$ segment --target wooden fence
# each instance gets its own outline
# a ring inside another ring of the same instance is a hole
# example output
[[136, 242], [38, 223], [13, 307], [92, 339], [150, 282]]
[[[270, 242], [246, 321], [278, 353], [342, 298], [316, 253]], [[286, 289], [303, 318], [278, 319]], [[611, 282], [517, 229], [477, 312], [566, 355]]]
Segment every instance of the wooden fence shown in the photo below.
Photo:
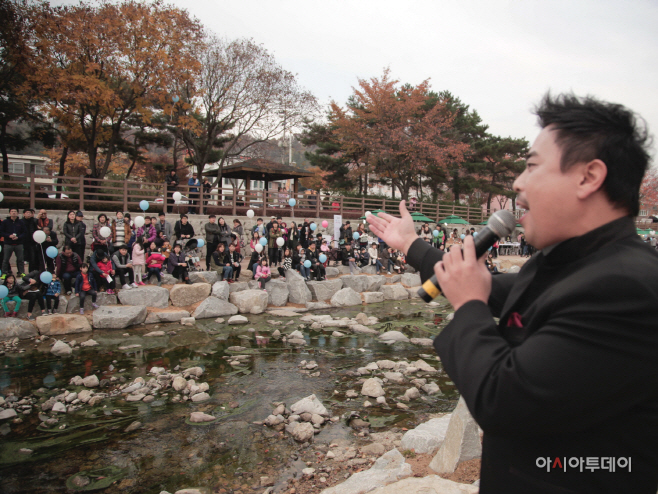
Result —
[[[219, 214], [244, 216], [250, 208], [259, 216], [279, 215], [289, 217], [301, 217], [330, 218], [339, 214], [346, 219], [358, 219], [368, 211], [380, 209], [397, 216], [400, 200], [384, 199], [339, 197], [326, 194], [291, 194], [284, 197], [275, 191], [255, 190], [248, 191], [231, 188], [216, 189], [204, 194], [202, 187], [198, 192], [190, 192], [188, 185], [178, 187], [174, 190], [161, 183], [99, 179], [86, 180], [82, 177], [63, 177], [51, 180], [42, 176], [10, 173], [0, 175], [0, 190], [4, 195], [4, 201], [0, 204], [1, 208], [16, 207], [21, 208], [100, 211], [140, 211], [140, 202], [146, 200], [149, 204], [148, 211], [153, 214], [163, 210], [168, 205], [173, 211], [183, 213], [193, 208], [195, 214]], [[414, 209], [434, 221], [456, 214], [471, 224], [477, 224], [488, 218], [489, 214], [484, 208], [419, 202]], [[174, 205], [171, 195], [179, 191], [183, 196], [182, 200]], [[291, 197], [296, 200], [295, 207], [290, 207], [288, 201]]]

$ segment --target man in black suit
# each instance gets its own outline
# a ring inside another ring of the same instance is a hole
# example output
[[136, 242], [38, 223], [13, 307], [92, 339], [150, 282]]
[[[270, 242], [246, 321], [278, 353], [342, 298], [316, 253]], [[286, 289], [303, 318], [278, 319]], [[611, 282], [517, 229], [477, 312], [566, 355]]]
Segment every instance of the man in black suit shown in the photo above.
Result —
[[649, 161], [647, 132], [632, 113], [620, 106], [568, 95], [555, 98], [547, 96], [536, 111], [542, 130], [528, 153], [526, 170], [514, 182], [518, 205], [527, 211], [521, 219], [527, 241], [539, 250], [517, 274], [490, 275], [483, 260], [476, 260], [473, 237], [466, 237], [463, 252], [457, 248], [444, 255], [415, 236], [412, 219], [401, 202], [402, 219], [384, 215], [368, 217], [372, 231], [391, 245], [409, 253], [406, 261], [420, 270], [423, 281], [435, 273], [443, 291], [455, 309], [454, 320], [435, 338], [434, 347], [484, 433], [480, 493], [656, 493], [658, 482], [658, 256], [636, 234], [634, 219], [639, 209], [639, 187]]

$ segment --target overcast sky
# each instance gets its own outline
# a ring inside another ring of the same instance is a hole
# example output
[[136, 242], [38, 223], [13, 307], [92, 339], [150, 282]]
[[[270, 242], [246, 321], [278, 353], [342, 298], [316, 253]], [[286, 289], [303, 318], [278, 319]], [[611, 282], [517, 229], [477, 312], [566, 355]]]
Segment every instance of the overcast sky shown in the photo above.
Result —
[[579, 95], [590, 94], [628, 106], [646, 119], [652, 134], [658, 135], [658, 2], [654, 0], [613, 1], [609, 0], [479, 0], [232, 0], [171, 0], [195, 16], [216, 33], [229, 38], [248, 37], [265, 46], [287, 70], [297, 74], [302, 85], [313, 92], [325, 106], [332, 99], [343, 105], [359, 79], [381, 76], [384, 67], [390, 67], [393, 78], [414, 84], [429, 78], [434, 91], [448, 90], [478, 112], [493, 134], [525, 138], [532, 142], [538, 131], [531, 110], [545, 92], [573, 91]]

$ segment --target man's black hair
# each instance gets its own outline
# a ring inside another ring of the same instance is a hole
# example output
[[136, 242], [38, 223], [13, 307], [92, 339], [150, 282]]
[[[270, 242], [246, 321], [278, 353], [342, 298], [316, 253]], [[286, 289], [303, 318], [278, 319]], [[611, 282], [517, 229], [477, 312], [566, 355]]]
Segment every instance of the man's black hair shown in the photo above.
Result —
[[640, 186], [650, 158], [648, 151], [651, 141], [645, 121], [622, 105], [604, 102], [591, 96], [579, 97], [572, 94], [563, 94], [553, 97], [548, 92], [535, 110], [542, 128], [551, 127], [556, 130], [556, 141], [562, 151], [561, 168], [564, 173], [574, 164], [599, 159], [607, 166], [607, 175], [603, 184], [603, 189], [611, 202], [635, 216], [639, 214], [639, 194]]

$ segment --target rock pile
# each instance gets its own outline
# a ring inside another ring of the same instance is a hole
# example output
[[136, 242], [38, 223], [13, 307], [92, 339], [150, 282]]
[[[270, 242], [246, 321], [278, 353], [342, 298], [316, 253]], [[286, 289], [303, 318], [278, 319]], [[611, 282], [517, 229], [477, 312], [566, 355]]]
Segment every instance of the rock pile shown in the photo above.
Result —
[[278, 431], [285, 431], [298, 442], [302, 443], [311, 441], [314, 435], [320, 432], [322, 425], [329, 424], [339, 421], [339, 417], [333, 417], [329, 420], [329, 413], [317, 397], [313, 394], [296, 402], [288, 409], [284, 403], [272, 403], [275, 407], [270, 415], [263, 422], [254, 422], [258, 425], [265, 425], [273, 428]]

